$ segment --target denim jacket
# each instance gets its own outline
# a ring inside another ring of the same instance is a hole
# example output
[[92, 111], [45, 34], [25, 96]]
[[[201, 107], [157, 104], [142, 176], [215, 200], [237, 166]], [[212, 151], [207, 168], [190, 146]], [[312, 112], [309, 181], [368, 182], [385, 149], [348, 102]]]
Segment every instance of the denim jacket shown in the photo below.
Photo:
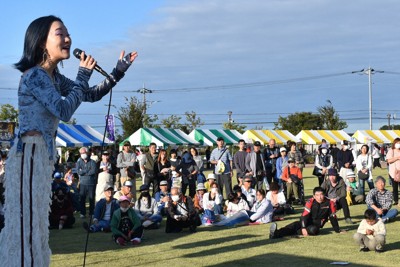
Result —
[[[51, 78], [45, 70], [39, 66], [35, 66], [24, 73], [21, 78], [18, 92], [19, 122], [19, 129], [20, 127], [19, 137], [29, 131], [37, 131], [41, 133], [47, 145], [50, 159], [54, 159], [55, 145], [55, 138], [59, 120], [69, 121], [75, 111], [83, 101], [90, 102], [94, 102], [99, 100], [110, 91], [115, 84], [111, 77], [106, 79], [96, 86], [89, 88], [88, 82], [92, 72], [91, 70], [81, 67], [79, 68], [76, 80], [72, 81], [56, 71], [53, 82]], [[22, 150], [22, 142], [20, 138], [17, 143], [19, 152]]]

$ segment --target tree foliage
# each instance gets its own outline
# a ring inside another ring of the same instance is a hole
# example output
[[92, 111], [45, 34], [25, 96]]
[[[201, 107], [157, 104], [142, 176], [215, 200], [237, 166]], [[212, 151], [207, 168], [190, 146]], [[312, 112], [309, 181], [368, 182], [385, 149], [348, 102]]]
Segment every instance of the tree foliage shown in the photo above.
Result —
[[400, 125], [390, 125], [390, 127], [387, 125], [385, 125], [379, 128], [381, 129], [378, 130], [400, 130]]
[[307, 129], [308, 130], [312, 129], [316, 130], [320, 128], [322, 124], [322, 120], [319, 114], [314, 114], [311, 112], [295, 112], [297, 113], [291, 114], [286, 117], [279, 116], [278, 121], [275, 125], [274, 129], [281, 130], [287, 130], [292, 133], [296, 134], [303, 130]]
[[15, 107], [10, 104], [4, 104], [0, 106], [0, 121], [15, 122], [17, 122], [18, 116], [18, 110], [14, 108]]
[[158, 116], [151, 116], [144, 114], [145, 108], [145, 104], [141, 102], [140, 103], [136, 97], [131, 97], [129, 98], [125, 97], [126, 106], [120, 108], [118, 112], [117, 117], [121, 122], [122, 126], [123, 136], [126, 137], [130, 135], [139, 129], [144, 127], [151, 128], [155, 126], [154, 123], [158, 120]]
[[240, 133], [242, 134], [246, 128], [246, 125], [242, 125], [235, 122], [226, 122], [224, 123], [223, 124], [223, 129], [230, 130], [236, 130]]
[[275, 125], [275, 129], [282, 130], [287, 130], [294, 134], [298, 133], [302, 130], [341, 130], [347, 127], [347, 122], [340, 120], [339, 116], [333, 106], [330, 100], [327, 100], [328, 105], [317, 107], [318, 113], [306, 112], [297, 112], [293, 114], [288, 115], [287, 117], [279, 116], [278, 121]]
[[328, 105], [318, 107], [318, 111], [323, 123], [321, 129], [330, 130], [341, 130], [347, 127], [347, 123], [344, 121], [340, 120], [339, 116], [333, 106], [330, 100], [327, 100]]
[[188, 134], [193, 130], [198, 127], [205, 124], [200, 120], [202, 119], [197, 116], [196, 112], [193, 111], [189, 112], [185, 112], [185, 117], [186, 121], [182, 124], [181, 121], [182, 117], [176, 115], [172, 115], [166, 118], [161, 120], [161, 125], [166, 128], [179, 129]]

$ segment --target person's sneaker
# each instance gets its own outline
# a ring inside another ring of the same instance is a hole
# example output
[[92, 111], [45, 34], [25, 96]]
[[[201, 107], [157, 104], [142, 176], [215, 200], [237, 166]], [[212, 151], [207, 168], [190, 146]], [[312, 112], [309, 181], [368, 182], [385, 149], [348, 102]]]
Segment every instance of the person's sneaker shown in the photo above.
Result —
[[361, 247], [359, 251], [362, 252], [367, 252], [370, 250], [366, 247]]
[[205, 226], [211, 226], [212, 224], [211, 220], [209, 219], [207, 219], [205, 223]]
[[345, 221], [347, 224], [354, 224], [354, 223], [351, 218], [346, 218]]
[[139, 238], [135, 238], [131, 239], [131, 244], [133, 245], [137, 245], [141, 243], [141, 239]]
[[273, 222], [272, 224], [271, 222], [269, 237], [271, 239], [275, 238], [275, 233], [277, 229], [277, 224]]
[[120, 245], [121, 246], [125, 246], [126, 244], [126, 242], [124, 238], [120, 237], [118, 239], [117, 237], [116, 243]]
[[382, 253], [385, 251], [381, 248], [378, 248], [380, 249], [376, 248], [375, 251], [377, 253]]
[[388, 223], [390, 220], [388, 217], [383, 219], [382, 220], [383, 223]]

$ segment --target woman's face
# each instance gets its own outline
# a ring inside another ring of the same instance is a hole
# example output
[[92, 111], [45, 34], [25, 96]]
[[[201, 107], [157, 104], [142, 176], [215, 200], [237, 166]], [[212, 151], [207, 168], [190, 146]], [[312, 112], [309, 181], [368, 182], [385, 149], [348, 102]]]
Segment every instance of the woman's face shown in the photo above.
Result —
[[60, 60], [68, 59], [70, 56], [70, 50], [72, 42], [69, 34], [67, 29], [62, 22], [58, 21], [54, 21], [51, 25], [45, 45], [47, 52], [51, 61], [57, 64]]
[[165, 159], [166, 157], [166, 151], [161, 151], [160, 154], [161, 159]]
[[291, 151], [296, 151], [296, 145], [292, 145], [291, 147]]
[[196, 156], [196, 151], [194, 149], [190, 149], [191, 154], [192, 156]]
[[256, 195], [256, 197], [258, 201], [262, 201], [264, 198], [264, 197], [261, 193], [257, 192]]
[[362, 154], [366, 154], [367, 152], [367, 147], [366, 146], [362, 146], [361, 150]]

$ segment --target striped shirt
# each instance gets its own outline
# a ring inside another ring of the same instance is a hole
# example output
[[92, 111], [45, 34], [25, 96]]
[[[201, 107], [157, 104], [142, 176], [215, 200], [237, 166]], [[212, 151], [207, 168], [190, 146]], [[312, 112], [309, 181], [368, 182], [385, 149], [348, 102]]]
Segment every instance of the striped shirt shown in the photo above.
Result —
[[385, 209], [389, 210], [392, 206], [393, 196], [392, 192], [389, 191], [385, 189], [383, 190], [385, 191], [381, 192], [375, 188], [371, 189], [366, 198], [366, 203], [369, 207], [370, 206], [374, 205], [381, 209]]

